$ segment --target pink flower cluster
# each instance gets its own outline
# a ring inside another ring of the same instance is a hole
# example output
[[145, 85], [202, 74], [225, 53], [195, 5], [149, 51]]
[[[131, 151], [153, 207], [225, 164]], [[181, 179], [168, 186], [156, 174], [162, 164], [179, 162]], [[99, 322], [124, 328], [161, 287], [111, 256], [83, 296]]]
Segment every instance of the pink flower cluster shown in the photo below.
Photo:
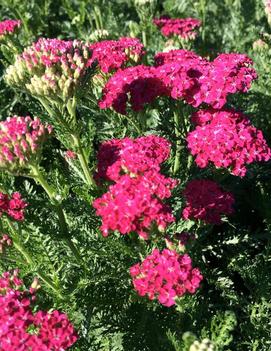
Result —
[[62, 351], [66, 350], [75, 343], [78, 337], [73, 327], [66, 314], [61, 313], [56, 310], [51, 313], [40, 311], [33, 313], [31, 304], [35, 299], [35, 295], [36, 289], [32, 287], [28, 290], [23, 289], [23, 282], [18, 276], [18, 271], [14, 271], [13, 274], [5, 272], [0, 279], [0, 349], [7, 351]]
[[12, 240], [7, 234], [3, 234], [1, 239], [0, 240], [0, 254], [3, 253], [6, 247], [7, 246], [11, 246], [12, 244]]
[[227, 95], [239, 92], [247, 92], [249, 89], [253, 80], [257, 78], [256, 71], [250, 66], [253, 64], [252, 60], [245, 55], [232, 53], [218, 55], [216, 59], [211, 62], [191, 52], [183, 50], [173, 50], [166, 53], [158, 53], [155, 57], [156, 64], [159, 65], [157, 74], [171, 92], [171, 97], [175, 99], [185, 99], [187, 103], [191, 104], [192, 106], [197, 107], [203, 103], [208, 104], [214, 108], [219, 109], [223, 107], [227, 101]]
[[101, 231], [104, 236], [108, 236], [110, 231], [117, 231], [123, 234], [127, 234], [131, 232], [137, 232], [143, 239], [148, 239], [148, 233], [155, 224], [159, 231], [164, 231], [169, 223], [173, 222], [174, 218], [169, 207], [162, 202], [162, 200], [170, 197], [172, 189], [176, 186], [177, 182], [171, 178], [167, 178], [155, 171], [149, 171], [141, 175], [134, 178], [128, 175], [124, 175], [119, 178], [116, 184], [110, 186], [109, 191], [100, 198], [96, 199], [93, 204], [97, 214], [102, 217], [102, 222]]
[[253, 80], [257, 78], [257, 74], [251, 66], [253, 62], [246, 55], [240, 54], [221, 54], [215, 60], [211, 62], [199, 56], [192, 52], [184, 50], [174, 50], [164, 53], [158, 53], [155, 57], [156, 67], [150, 67], [141, 65], [120, 70], [113, 75], [106, 84], [103, 90], [103, 96], [99, 103], [100, 108], [114, 108], [118, 113], [125, 114], [128, 100], [132, 109], [136, 111], [142, 110], [147, 103], [152, 103], [158, 96], [170, 96], [174, 99], [183, 99], [192, 106], [197, 107], [203, 103], [208, 104], [214, 108], [219, 109], [223, 107], [227, 101], [227, 95], [239, 92], [247, 92], [250, 87]]
[[159, 96], [168, 95], [168, 91], [164, 84], [156, 74], [156, 70], [155, 67], [150, 67], [142, 65], [131, 67], [122, 70], [118, 70], [107, 82], [103, 90], [103, 96], [99, 103], [99, 107], [103, 109], [111, 107], [117, 112], [121, 114], [126, 114], [126, 107], [129, 97], [131, 106], [134, 111], [142, 110], [145, 104], [151, 103]]
[[0, 23], [0, 38], [8, 34], [12, 33], [18, 28], [21, 26], [21, 21], [19, 20], [6, 20], [1, 22]]
[[144, 296], [147, 295], [150, 300], [156, 299], [163, 305], [169, 307], [175, 304], [175, 299], [182, 296], [186, 293], [195, 293], [198, 288], [203, 278], [198, 268], [192, 268], [192, 260], [187, 254], [183, 255], [179, 255], [176, 251], [165, 249], [160, 253], [158, 249], [154, 249], [151, 255], [147, 256], [141, 264], [138, 263], [130, 268], [130, 273], [132, 277], [134, 287], [140, 296]]
[[188, 183], [183, 193], [186, 200], [186, 206], [182, 213], [184, 219], [196, 219], [205, 221], [206, 223], [215, 224], [221, 224], [221, 215], [228, 215], [232, 213], [233, 209], [234, 199], [232, 194], [224, 191], [220, 188], [216, 182], [209, 180], [204, 180], [193, 180]]
[[9, 216], [13, 219], [17, 221], [23, 221], [24, 219], [24, 210], [27, 206], [28, 204], [21, 198], [21, 194], [17, 192], [13, 193], [10, 198], [7, 194], [5, 194], [0, 192], [0, 217], [3, 213]]
[[153, 171], [160, 171], [160, 164], [164, 162], [169, 157], [170, 151], [170, 143], [164, 138], [154, 135], [149, 135], [133, 139], [129, 138], [109, 140], [101, 144], [98, 154], [98, 168], [97, 177], [108, 180], [116, 181], [120, 178], [122, 174], [128, 173], [132, 176], [138, 175], [143, 173], [150, 169]]
[[196, 156], [195, 161], [200, 168], [205, 168], [209, 163], [213, 163], [218, 168], [224, 167], [229, 168], [232, 174], [243, 177], [246, 173], [246, 165], [256, 161], [268, 161], [271, 157], [271, 151], [266, 142], [261, 131], [252, 126], [249, 120], [242, 113], [231, 110], [222, 110], [218, 111], [209, 109], [196, 112], [193, 117], [193, 121], [199, 124], [194, 131], [190, 132], [187, 137], [188, 147], [193, 155]]
[[195, 30], [196, 29], [201, 26], [201, 21], [197, 19], [193, 18], [184, 18], [180, 19], [180, 18], [175, 19], [165, 16], [157, 19], [154, 19], [153, 22], [158, 28], [160, 28], [162, 34], [167, 37], [174, 35], [179, 36], [182, 38], [187, 39], [193, 39], [195, 38], [197, 34]]
[[24, 117], [15, 116], [7, 118], [5, 121], [0, 122], [0, 167], [12, 171], [16, 171], [27, 166], [29, 162], [35, 162], [40, 153], [40, 149], [47, 137], [52, 131], [52, 126], [45, 126], [41, 123], [40, 119], [36, 117], [33, 120], [30, 116]]
[[102, 72], [107, 73], [111, 72], [122, 67], [126, 63], [133, 58], [136, 62], [144, 53], [143, 46], [138, 39], [134, 38], [124, 37], [117, 40], [106, 40], [95, 43], [90, 45], [90, 49], [92, 50], [92, 56], [90, 60], [90, 63], [97, 61], [100, 68]]

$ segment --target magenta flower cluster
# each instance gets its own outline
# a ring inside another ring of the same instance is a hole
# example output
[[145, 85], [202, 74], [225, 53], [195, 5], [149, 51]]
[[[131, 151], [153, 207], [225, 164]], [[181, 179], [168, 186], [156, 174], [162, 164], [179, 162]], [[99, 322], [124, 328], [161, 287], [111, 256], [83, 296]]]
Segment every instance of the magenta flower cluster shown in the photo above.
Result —
[[127, 234], [131, 232], [135, 232], [144, 239], [148, 239], [149, 235], [148, 233], [152, 228], [155, 225], [159, 231], [164, 231], [169, 223], [173, 222], [174, 218], [169, 207], [161, 201], [171, 196], [171, 191], [176, 185], [176, 181], [166, 177], [159, 173], [154, 171], [149, 171], [134, 178], [128, 175], [124, 175], [119, 178], [116, 184], [110, 186], [108, 192], [104, 194], [101, 198], [96, 199], [93, 204], [97, 214], [102, 217], [102, 223], [101, 230], [103, 235], [107, 236], [110, 231], [117, 231], [123, 234]]
[[176, 251], [165, 249], [160, 253], [158, 249], [154, 249], [152, 253], [144, 259], [141, 264], [138, 263], [130, 268], [130, 273], [132, 277], [134, 287], [140, 296], [146, 296], [151, 300], [157, 299], [162, 305], [169, 307], [175, 304], [175, 299], [182, 296], [186, 293], [194, 294], [199, 287], [200, 283], [203, 278], [198, 268], [193, 268], [191, 259], [188, 254], [179, 255]]
[[19, 221], [23, 221], [24, 219], [24, 210], [27, 206], [28, 205], [22, 198], [20, 193], [16, 192], [9, 196], [8, 195], [1, 192], [0, 193], [0, 217], [4, 214], [8, 215], [8, 216], [14, 220]]
[[7, 351], [65, 351], [75, 343], [78, 338], [73, 326], [66, 315], [56, 310], [51, 313], [42, 311], [33, 313], [32, 309], [32, 305], [35, 298], [36, 289], [32, 287], [28, 290], [24, 290], [22, 281], [18, 276], [18, 271], [14, 271], [13, 274], [5, 272], [0, 279], [0, 349]]
[[151, 103], [159, 96], [169, 95], [169, 93], [163, 82], [156, 74], [157, 68], [140, 65], [139, 66], [129, 67], [125, 69], [119, 70], [109, 79], [104, 88], [102, 98], [99, 103], [99, 107], [103, 109], [111, 107], [117, 112], [121, 114], [126, 114], [126, 107], [128, 100], [128, 96], [129, 94], [131, 107], [135, 111], [139, 111], [143, 109], [145, 104]]
[[123, 37], [118, 40], [106, 40], [94, 43], [89, 46], [92, 51], [92, 56], [89, 62], [93, 64], [96, 60], [102, 72], [107, 73], [111, 72], [124, 66], [123, 65], [131, 60], [137, 61], [144, 53], [143, 44], [136, 38]]
[[210, 110], [201, 110], [195, 113], [192, 120], [198, 124], [194, 131], [190, 132], [187, 137], [188, 147], [193, 155], [196, 156], [195, 161], [200, 168], [205, 168], [210, 162], [218, 168], [229, 168], [232, 174], [243, 177], [246, 173], [246, 166], [256, 161], [268, 161], [271, 157], [271, 151], [267, 144], [261, 131], [252, 126], [248, 118], [241, 113], [233, 110], [223, 110], [217, 111], [209, 109]]
[[196, 29], [200, 27], [201, 23], [201, 21], [197, 19], [193, 18], [176, 18], [176, 19], [165, 16], [162, 17], [153, 19], [153, 23], [159, 28], [160, 28], [162, 34], [166, 37], [173, 36], [173, 35], [178, 36], [184, 39], [193, 39], [195, 38], [197, 34], [195, 30]]
[[170, 143], [164, 138], [154, 135], [148, 135], [150, 136], [145, 136], [134, 139], [129, 138], [117, 139], [112, 139], [101, 144], [97, 157], [98, 159], [98, 166], [97, 177], [107, 180], [116, 181], [124, 174], [127, 173], [133, 176], [139, 175], [151, 169], [153, 171], [160, 171], [160, 165], [167, 160], [170, 154]]
[[103, 90], [103, 96], [98, 105], [103, 109], [111, 107], [121, 114], [126, 114], [127, 102], [129, 101], [133, 110], [138, 111], [143, 109], [145, 104], [152, 103], [157, 97], [166, 96], [170, 96], [174, 99], [182, 99], [193, 106], [197, 107], [204, 103], [218, 109], [222, 108], [227, 101], [227, 95], [239, 92], [246, 92], [250, 87], [253, 80], [258, 77], [255, 71], [251, 66], [253, 61], [245, 55], [241, 54], [221, 54], [215, 60], [211, 62], [199, 56], [192, 52], [184, 50], [173, 50], [166, 53], [158, 53], [155, 57], [156, 67], [141, 65], [118, 70], [108, 81]]
[[52, 126], [45, 126], [41, 123], [40, 119], [36, 117], [33, 120], [30, 116], [24, 117], [15, 116], [7, 118], [5, 121], [0, 122], [0, 167], [12, 171], [17, 171], [28, 166], [28, 163], [35, 162], [39, 156], [42, 145], [48, 136], [52, 131]]
[[207, 223], [212, 224], [221, 224], [221, 215], [230, 215], [233, 211], [234, 198], [232, 194], [228, 192], [223, 191], [216, 182], [209, 180], [205, 180], [201, 179], [199, 180], [193, 180], [189, 182], [183, 192], [186, 202], [186, 206], [182, 213], [184, 219], [192, 219], [201, 220]]
[[102, 217], [102, 223], [101, 230], [104, 236], [108, 235], [110, 231], [117, 231], [123, 234], [127, 234], [131, 232], [137, 232], [139, 236], [147, 239], [151, 230], [155, 227], [160, 231], [164, 231], [168, 224], [174, 221], [174, 218], [169, 207], [161, 201], [171, 196], [171, 190], [176, 186], [177, 181], [171, 178], [167, 178], [160, 173], [160, 164], [165, 161], [169, 154], [169, 144], [167, 140], [159, 137], [150, 135], [145, 137], [134, 139], [113, 140], [102, 144], [99, 154], [99, 159], [97, 176], [101, 178], [112, 180], [117, 182], [110, 186], [108, 192], [104, 194], [101, 198], [96, 199], [93, 204], [97, 214]]
[[0, 38], [8, 34], [10, 34], [14, 32], [15, 30], [21, 26], [21, 21], [19, 20], [9, 20], [11, 19], [0, 22]]

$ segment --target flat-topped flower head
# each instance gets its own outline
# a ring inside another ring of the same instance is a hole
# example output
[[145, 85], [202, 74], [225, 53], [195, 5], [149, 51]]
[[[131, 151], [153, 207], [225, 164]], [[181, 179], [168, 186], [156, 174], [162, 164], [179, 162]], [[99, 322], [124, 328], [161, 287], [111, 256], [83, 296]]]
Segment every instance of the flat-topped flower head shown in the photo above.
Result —
[[75, 90], [79, 88], [91, 64], [91, 51], [89, 46], [78, 40], [66, 40], [40, 38], [38, 41], [25, 49], [22, 54], [17, 56], [14, 64], [8, 67], [6, 71], [5, 78], [6, 82], [11, 86], [22, 87], [29, 91], [32, 94], [36, 96], [43, 96], [65, 100], [75, 94]]
[[232, 110], [224, 110], [218, 111], [211, 109], [207, 110], [201, 110], [195, 113], [191, 119], [199, 125], [192, 132], [188, 133], [187, 139], [188, 147], [195, 158], [195, 162], [200, 168], [204, 168], [211, 164], [218, 168], [228, 168], [233, 175], [243, 177], [247, 171], [246, 166], [254, 162], [267, 161], [271, 158], [271, 151], [267, 144], [262, 132], [251, 125], [249, 119], [239, 112]]
[[14, 193], [10, 196], [1, 192], [0, 193], [0, 218], [4, 213], [12, 219], [18, 221], [23, 221], [24, 219], [24, 210], [28, 205], [22, 198], [20, 193], [16, 192]]
[[164, 17], [154, 19], [153, 22], [158, 28], [160, 28], [162, 34], [167, 37], [174, 36], [178, 36], [184, 39], [195, 39], [197, 33], [195, 29], [199, 28], [201, 24], [201, 21], [197, 19], [193, 18], [176, 18], [176, 19], [165, 16], [162, 16]]
[[171, 190], [175, 187], [177, 183], [174, 179], [168, 178], [155, 171], [150, 171], [133, 178], [128, 175], [122, 175], [118, 180], [116, 184], [110, 186], [108, 192], [93, 202], [94, 207], [98, 216], [102, 217], [102, 224], [101, 229], [103, 236], [107, 236], [112, 232], [117, 231], [122, 234], [127, 234], [135, 232], [144, 239], [148, 239], [150, 231], [155, 227], [161, 232], [165, 230], [168, 224], [174, 221], [171, 210], [162, 200], [171, 197]]
[[12, 273], [5, 272], [0, 279], [0, 350], [11, 351], [19, 350], [26, 351], [64, 351], [70, 348], [76, 341], [78, 337], [71, 322], [69, 320], [67, 315], [56, 310], [50, 312], [41, 311], [33, 312], [33, 304], [38, 285], [36, 279], [29, 290], [25, 289], [22, 281], [18, 275], [18, 269]]
[[186, 206], [183, 211], [182, 214], [185, 219], [193, 219], [202, 220], [207, 223], [212, 224], [221, 224], [221, 215], [230, 215], [233, 211], [234, 198], [232, 194], [228, 192], [223, 191], [216, 182], [209, 180], [193, 180], [188, 183], [183, 193], [186, 201]]
[[137, 62], [144, 53], [144, 48], [140, 41], [136, 38], [123, 37], [118, 40], [107, 40], [98, 42], [90, 45], [90, 49], [92, 50], [92, 55], [90, 63], [97, 61], [98, 65], [103, 73], [108, 73], [121, 68], [130, 61]]
[[120, 178], [122, 174], [129, 174], [133, 176], [141, 174], [150, 169], [158, 171], [160, 170], [160, 165], [169, 157], [170, 151], [170, 143], [164, 138], [154, 135], [149, 135], [133, 139], [129, 138], [117, 139], [112, 139], [101, 144], [98, 154], [98, 163], [97, 178], [116, 181]]
[[26, 117], [14, 116], [8, 118], [4, 121], [0, 122], [0, 168], [12, 172], [18, 172], [21, 170], [28, 168], [30, 163], [37, 163], [40, 157], [42, 146], [48, 136], [52, 131], [52, 127], [43, 125], [39, 118], [35, 117], [34, 119], [28, 116]]
[[155, 59], [157, 67], [156, 77], [160, 77], [166, 87], [170, 90], [170, 94], [173, 99], [183, 99], [192, 106], [197, 107], [204, 103], [209, 105], [217, 109], [221, 109], [226, 104], [228, 95], [240, 92], [242, 93], [246, 92], [250, 89], [252, 81], [256, 79], [257, 75], [255, 70], [252, 66], [253, 62], [250, 58], [243, 54], [238, 54], [234, 53], [218, 55], [214, 61], [209, 61], [189, 51], [183, 50], [172, 50], [168, 52], [156, 54]]
[[0, 24], [0, 40], [6, 36], [11, 34], [15, 32], [21, 25], [21, 21], [19, 20], [14, 20], [8, 19], [10, 20], [1, 21]]
[[151, 255], [147, 256], [142, 263], [138, 263], [130, 268], [130, 273], [133, 281], [133, 285], [135, 289], [140, 296], [146, 296], [151, 300], [157, 300], [164, 306], [169, 307], [175, 304], [175, 299], [182, 296], [187, 293], [194, 294], [198, 288], [203, 278], [198, 268], [193, 268], [191, 259], [188, 254], [183, 255], [179, 255], [176, 251], [167, 249], [160, 252], [158, 249], [154, 249]]
[[135, 111], [143, 110], [144, 106], [151, 103], [159, 96], [169, 95], [169, 93], [163, 82], [156, 74], [156, 68], [142, 65], [131, 67], [122, 70], [118, 70], [107, 82], [103, 90], [103, 96], [99, 103], [99, 107], [103, 109], [112, 107], [117, 113], [126, 114], [127, 112], [127, 102], [129, 101], [132, 109]]

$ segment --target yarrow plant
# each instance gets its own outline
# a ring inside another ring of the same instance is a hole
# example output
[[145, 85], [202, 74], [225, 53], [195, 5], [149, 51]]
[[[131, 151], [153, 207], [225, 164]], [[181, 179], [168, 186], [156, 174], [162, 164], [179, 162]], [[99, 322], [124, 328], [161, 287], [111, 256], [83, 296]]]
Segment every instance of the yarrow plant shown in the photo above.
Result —
[[184, 39], [195, 39], [195, 38], [197, 34], [195, 30], [196, 29], [200, 27], [201, 23], [201, 21], [197, 19], [193, 18], [180, 18], [174, 19], [166, 16], [162, 16], [164, 17], [154, 19], [153, 22], [158, 28], [160, 28], [162, 34], [167, 37], [175, 35], [180, 37]]
[[33, 119], [30, 117], [13, 116], [8, 118], [4, 121], [0, 122], [0, 168], [10, 172], [14, 172], [16, 173], [26, 169], [32, 164], [37, 164], [41, 156], [41, 152], [42, 146], [49, 134], [52, 134], [52, 127], [49, 125], [46, 126], [41, 123], [40, 119], [36, 117]]
[[7, 20], [0, 22], [0, 40], [4, 38], [6, 36], [15, 32], [21, 25], [21, 21], [19, 20], [14, 20], [8, 19], [10, 20]]
[[78, 337], [73, 326], [66, 315], [56, 310], [50, 312], [39, 311], [34, 313], [32, 308], [38, 286], [37, 281], [34, 281], [30, 289], [26, 290], [23, 285], [23, 281], [18, 277], [18, 271], [14, 271], [13, 273], [5, 272], [0, 279], [0, 350], [11, 351], [19, 350], [26, 351], [65, 351], [76, 342]]
[[146, 296], [151, 300], [157, 299], [164, 306], [169, 307], [175, 304], [175, 299], [182, 296], [187, 293], [194, 294], [198, 288], [203, 278], [198, 268], [193, 268], [191, 259], [188, 254], [183, 255], [179, 255], [176, 251], [165, 249], [160, 253], [158, 249], [154, 249], [151, 255], [147, 256], [142, 263], [138, 263], [130, 268], [130, 273], [132, 277], [134, 287], [140, 296]]
[[16, 221], [23, 221], [25, 216], [24, 211], [28, 204], [23, 200], [20, 193], [16, 192], [14, 193], [10, 196], [1, 192], [0, 193], [0, 217], [4, 214], [8, 215], [11, 218]]
[[188, 183], [185, 188], [183, 192], [186, 202], [186, 206], [183, 210], [182, 215], [184, 219], [192, 219], [201, 220], [207, 223], [212, 224], [222, 224], [221, 217], [223, 215], [228, 215], [233, 213], [234, 198], [232, 194], [228, 192], [223, 191], [217, 183], [213, 181], [209, 180], [199, 179], [201, 180], [193, 180]]
[[188, 147], [193, 155], [196, 156], [195, 161], [200, 168], [205, 168], [209, 163], [213, 163], [218, 168], [228, 168], [233, 175], [243, 177], [246, 173], [246, 166], [256, 161], [268, 161], [271, 157], [271, 151], [267, 144], [261, 131], [252, 126], [248, 118], [241, 113], [233, 110], [224, 110], [218, 111], [210, 109], [208, 110], [200, 110], [193, 115], [193, 120], [198, 125], [195, 130], [189, 133], [187, 137]]

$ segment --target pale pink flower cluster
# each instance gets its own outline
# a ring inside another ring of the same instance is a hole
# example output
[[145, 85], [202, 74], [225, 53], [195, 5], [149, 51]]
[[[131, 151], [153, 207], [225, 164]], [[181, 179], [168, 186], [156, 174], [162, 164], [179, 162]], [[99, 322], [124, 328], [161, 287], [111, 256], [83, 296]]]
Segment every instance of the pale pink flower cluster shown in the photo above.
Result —
[[76, 341], [78, 337], [73, 326], [66, 315], [55, 310], [52, 313], [41, 311], [34, 313], [32, 309], [32, 305], [35, 298], [36, 289], [32, 287], [28, 290], [24, 290], [22, 281], [18, 276], [18, 271], [14, 271], [13, 273], [5, 272], [0, 279], [0, 349], [7, 351], [64, 351], [71, 347]]
[[101, 230], [104, 236], [108, 235], [110, 231], [117, 231], [123, 234], [127, 234], [131, 232], [137, 232], [139, 236], [147, 239], [151, 230], [156, 228], [160, 231], [164, 231], [169, 223], [173, 222], [174, 218], [169, 207], [161, 201], [171, 196], [171, 190], [177, 185], [177, 181], [171, 178], [167, 178], [160, 173], [160, 164], [166, 160], [169, 156], [169, 142], [163, 138], [157, 136], [149, 135], [149, 136], [132, 139], [126, 138], [113, 140], [103, 143], [98, 154], [98, 167], [97, 178], [115, 181], [116, 183], [110, 186], [108, 192], [94, 201], [93, 205], [96, 210], [97, 215], [102, 216], [102, 223]]
[[20, 86], [24, 85], [27, 90], [34, 95], [41, 96], [49, 96], [54, 98], [56, 94], [58, 98], [65, 99], [72, 96], [79, 87], [91, 63], [91, 51], [89, 46], [78, 40], [67, 40], [40, 38], [38, 41], [25, 49], [22, 54], [16, 57], [15, 63], [7, 68], [5, 76], [7, 83], [13, 86]]
[[30, 116], [25, 117], [15, 116], [7, 118], [5, 121], [0, 122], [0, 167], [12, 172], [12, 171], [16, 172], [23, 168], [27, 168], [30, 163], [35, 163], [40, 155], [41, 148], [47, 137], [52, 131], [52, 126], [45, 126], [41, 123], [40, 119], [36, 117], [33, 120]]
[[149, 135], [133, 139], [129, 138], [117, 139], [112, 139], [101, 144], [97, 157], [98, 159], [98, 166], [97, 177], [108, 180], [117, 181], [123, 174], [127, 173], [133, 176], [141, 174], [150, 169], [154, 171], [160, 171], [160, 165], [170, 156], [170, 143], [164, 138], [154, 135]]
[[1, 239], [0, 240], [0, 254], [4, 252], [7, 246], [11, 246], [12, 244], [12, 240], [7, 234], [3, 234]]
[[10, 34], [14, 32], [15, 30], [21, 26], [21, 21], [19, 20], [7, 20], [0, 22], [0, 39], [8, 34]]
[[229, 168], [232, 174], [243, 177], [246, 173], [246, 166], [252, 162], [263, 161], [268, 161], [271, 157], [271, 151], [267, 144], [262, 132], [251, 125], [249, 119], [239, 112], [232, 110], [222, 110], [218, 111], [210, 109], [208, 110], [201, 110], [195, 113], [192, 120], [200, 124], [192, 132], [188, 133], [187, 139], [188, 147], [193, 155], [196, 156], [195, 161], [200, 168], [205, 168], [210, 163], [214, 164], [217, 168]]
[[234, 198], [232, 194], [228, 192], [223, 191], [216, 182], [209, 180], [205, 180], [201, 179], [199, 180], [193, 180], [189, 182], [184, 190], [183, 194], [185, 198], [186, 202], [186, 206], [182, 212], [183, 218], [188, 219], [193, 219], [202, 220], [210, 224], [221, 224], [221, 215], [230, 215], [233, 211]]
[[125, 64], [132, 60], [137, 61], [144, 53], [143, 44], [136, 38], [123, 37], [118, 40], [106, 40], [95, 43], [90, 45], [90, 49], [92, 50], [92, 56], [89, 63], [97, 62], [102, 72], [107, 73], [120, 68]]
[[175, 299], [182, 296], [187, 293], [195, 293], [198, 288], [203, 278], [198, 268], [192, 268], [192, 261], [188, 254], [183, 255], [179, 255], [176, 251], [165, 249], [160, 253], [158, 249], [154, 249], [151, 255], [146, 257], [141, 264], [138, 263], [130, 268], [130, 273], [132, 277], [134, 287], [140, 296], [146, 296], [151, 300], [157, 299], [162, 305], [169, 307], [175, 304]]
[[193, 18], [176, 18], [176, 19], [165, 16], [162, 17], [153, 19], [153, 23], [159, 28], [160, 28], [162, 34], [167, 37], [175, 35], [180, 37], [184, 39], [195, 39], [197, 33], [195, 29], [199, 28], [201, 24], [201, 21], [197, 19]]
[[16, 192], [14, 193], [10, 196], [1, 192], [0, 193], [0, 218], [2, 214], [6, 214], [14, 220], [19, 221], [23, 221], [24, 219], [24, 210], [27, 206], [28, 205], [22, 198], [20, 193]]

